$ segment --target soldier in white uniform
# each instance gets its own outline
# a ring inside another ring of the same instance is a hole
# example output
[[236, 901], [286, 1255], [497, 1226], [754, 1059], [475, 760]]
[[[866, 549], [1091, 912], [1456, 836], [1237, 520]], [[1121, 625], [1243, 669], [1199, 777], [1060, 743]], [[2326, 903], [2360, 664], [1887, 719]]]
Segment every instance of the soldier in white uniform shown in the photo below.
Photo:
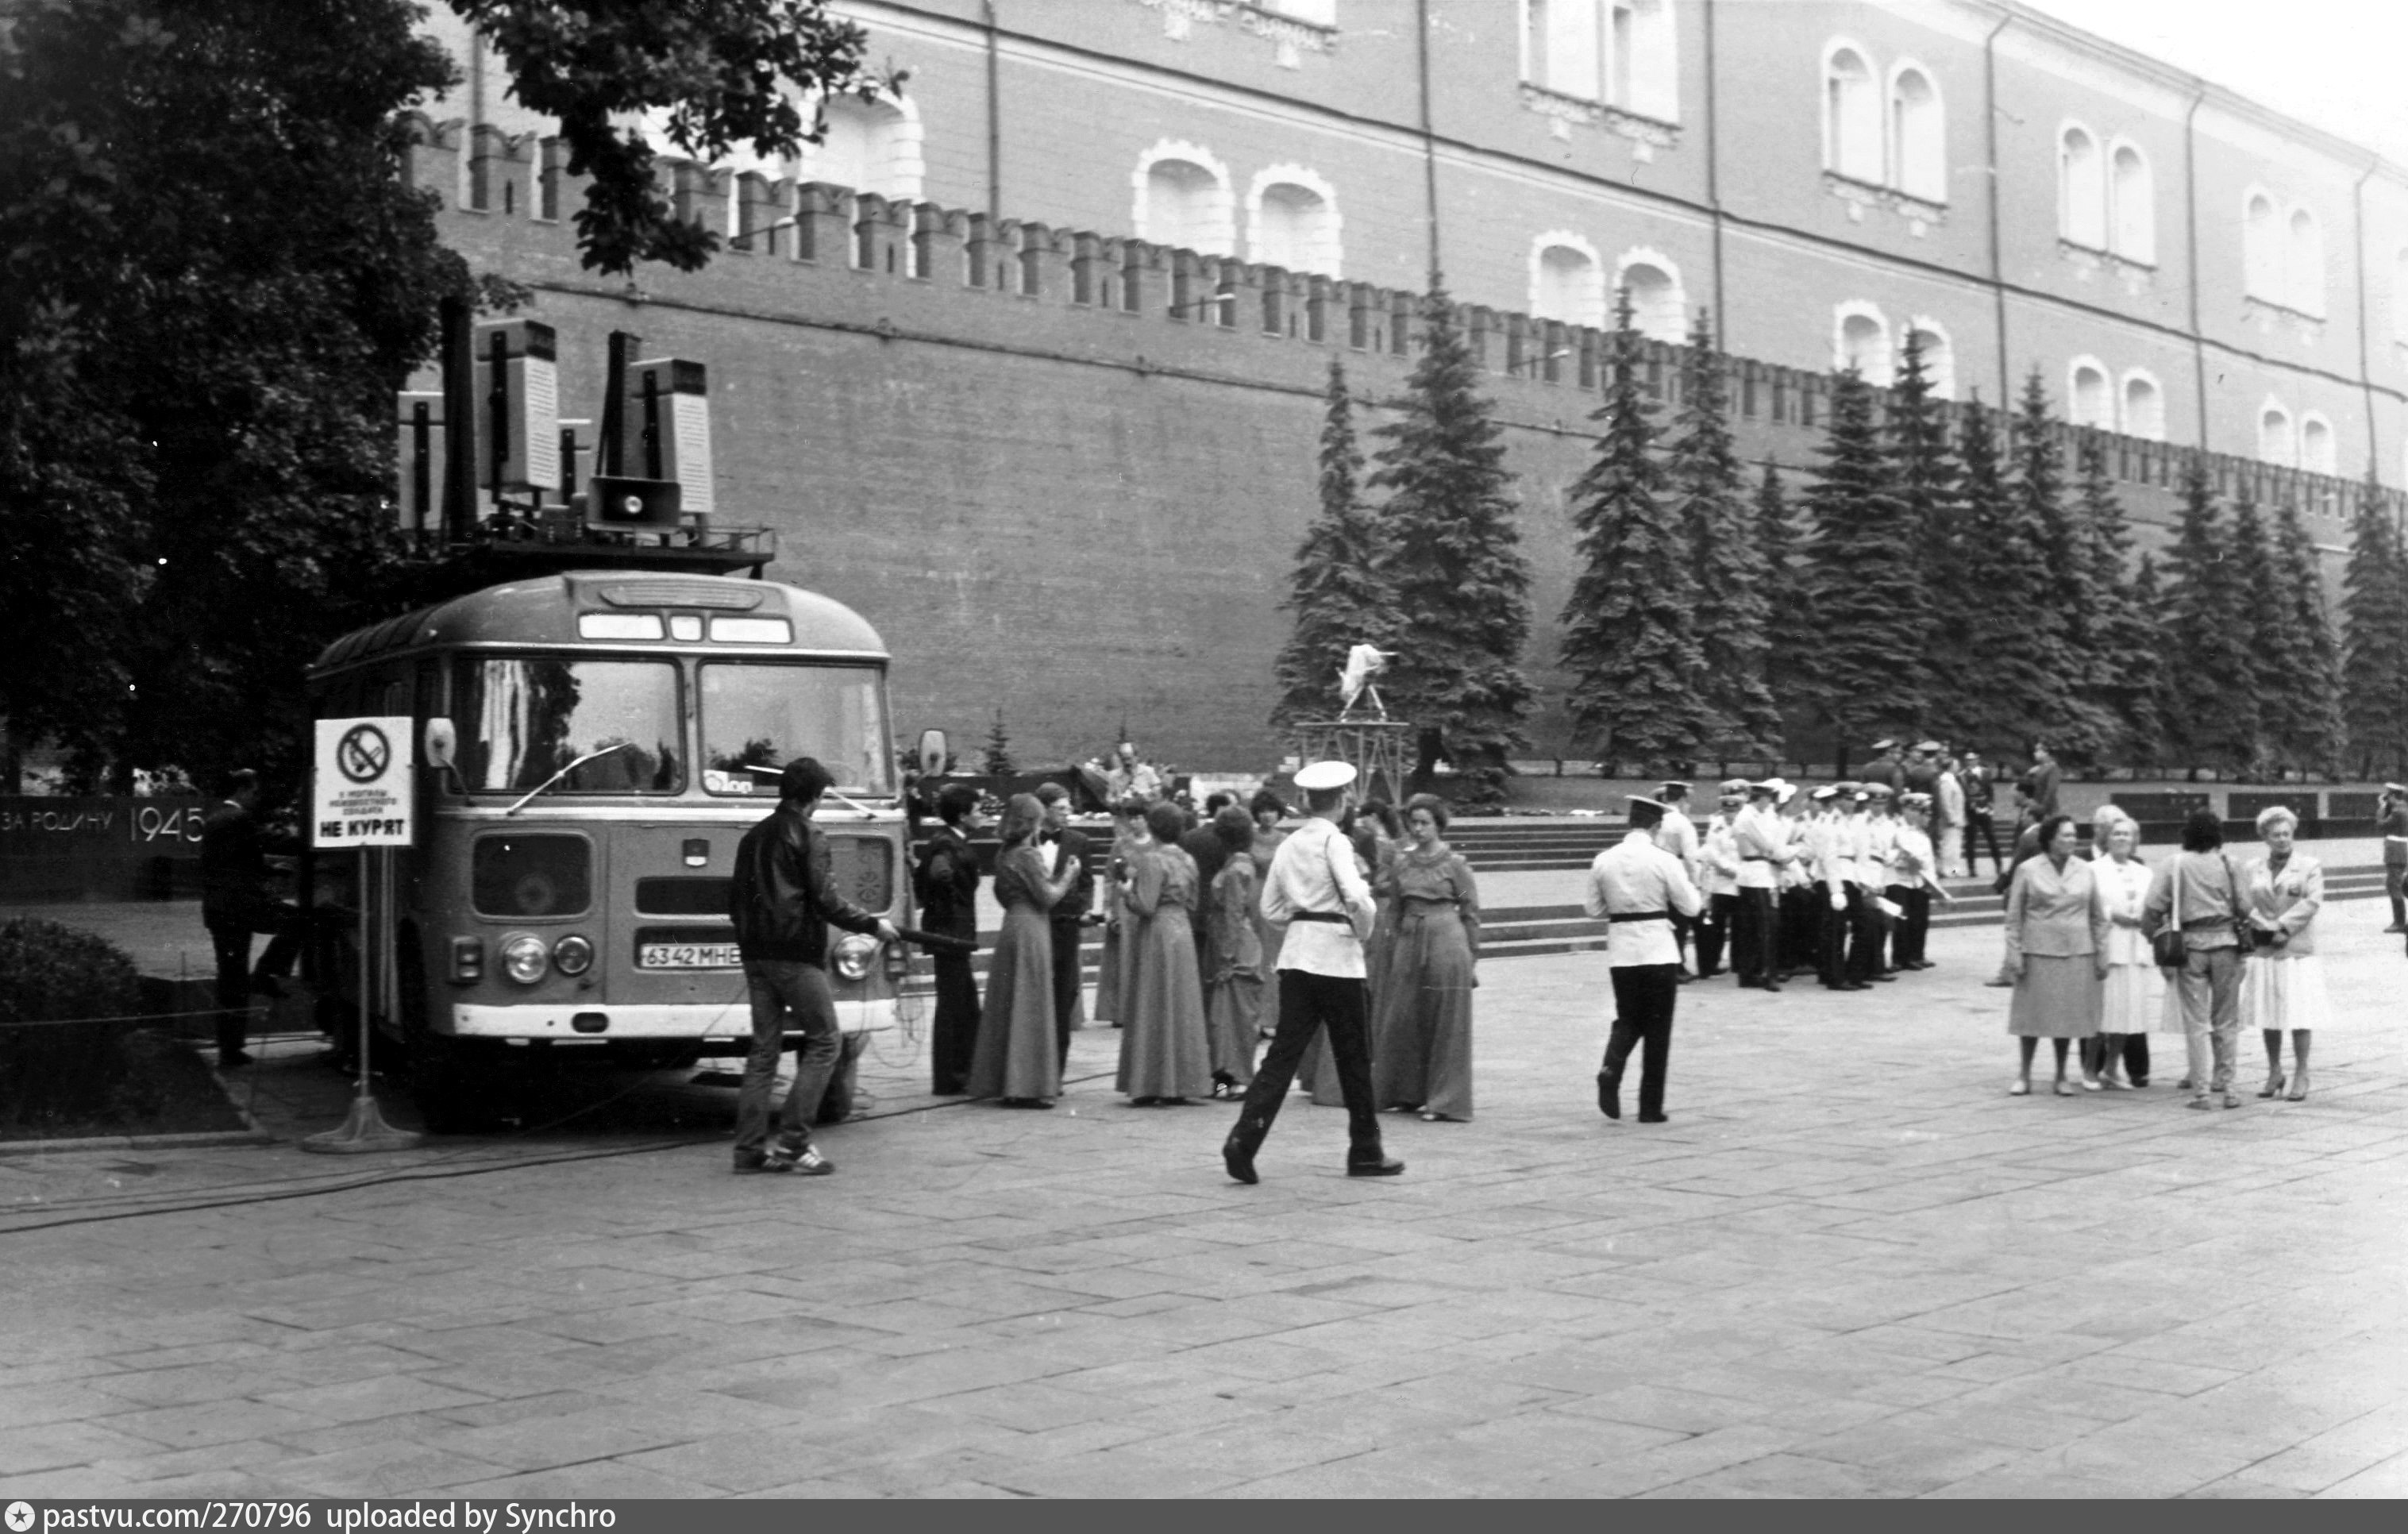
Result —
[[1598, 1077], [1598, 1104], [1607, 1117], [1620, 1119], [1619, 1087], [1632, 1048], [1642, 1050], [1639, 1122], [1663, 1124], [1665, 1075], [1678, 986], [1679, 950], [1673, 935], [1672, 917], [1698, 915], [1703, 901], [1680, 861], [1656, 844], [1655, 835], [1667, 808], [1656, 799], [1634, 796], [1630, 801], [1629, 830], [1620, 843], [1597, 855], [1588, 875], [1584, 905], [1589, 916], [1610, 923], [1605, 950], [1617, 1013]]
[[1693, 936], [1698, 979], [1710, 978], [1721, 972], [1738, 903], [1737, 876], [1740, 867], [1734, 825], [1747, 800], [1747, 781], [1734, 779], [1721, 783], [1717, 810], [1701, 832], [1696, 881], [1706, 902], [1704, 914], [1699, 918]]
[[1888, 961], [1888, 943], [1895, 923], [1883, 906], [1890, 880], [1889, 864], [1895, 850], [1898, 823], [1893, 816], [1894, 791], [1881, 782], [1866, 782], [1861, 788], [1860, 840], [1856, 880], [1861, 897], [1862, 925], [1851, 935], [1850, 973], [1866, 982], [1894, 982], [1897, 973]]
[[[1691, 786], [1686, 781], [1664, 780], [1659, 788], [1658, 801], [1664, 805], [1664, 817], [1655, 835], [1658, 845], [1680, 861], [1694, 885], [1700, 878], [1700, 838], [1684, 808]], [[1686, 959], [1694, 924], [1689, 918], [1676, 918], [1673, 925], [1676, 943], [1684, 950], [1678, 978], [1684, 984], [1698, 977]]]
[[1819, 981], [1828, 988], [1838, 990], [1870, 989], [1869, 984], [1853, 980], [1848, 971], [1849, 941], [1857, 921], [1860, 902], [1854, 880], [1860, 841], [1856, 810], [1860, 784], [1844, 781], [1813, 796], [1824, 807], [1820, 824], [1809, 834], [1814, 852], [1813, 877], [1827, 899], [1820, 947]]
[[1777, 932], [1773, 903], [1782, 867], [1792, 860], [1785, 828], [1772, 809], [1778, 790], [1776, 779], [1748, 784], [1748, 803], [1733, 822], [1733, 842], [1739, 861], [1735, 881], [1737, 898], [1732, 939], [1732, 961], [1740, 987], [1777, 990]]

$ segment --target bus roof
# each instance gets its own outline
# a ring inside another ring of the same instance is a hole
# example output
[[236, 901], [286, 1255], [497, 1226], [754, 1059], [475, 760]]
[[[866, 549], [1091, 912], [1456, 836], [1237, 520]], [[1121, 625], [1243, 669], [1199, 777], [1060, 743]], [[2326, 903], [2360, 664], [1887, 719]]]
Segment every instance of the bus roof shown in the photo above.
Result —
[[[775, 652], [887, 660], [883, 640], [864, 618], [832, 598], [782, 583], [703, 575], [597, 570], [570, 572], [494, 586], [345, 635], [326, 647], [309, 669], [313, 676], [396, 652], [437, 646], [478, 644], [580, 645], [579, 616], [583, 613], [688, 612], [708, 615], [787, 618], [794, 639]], [[764, 647], [746, 646], [750, 653], [764, 653]]]

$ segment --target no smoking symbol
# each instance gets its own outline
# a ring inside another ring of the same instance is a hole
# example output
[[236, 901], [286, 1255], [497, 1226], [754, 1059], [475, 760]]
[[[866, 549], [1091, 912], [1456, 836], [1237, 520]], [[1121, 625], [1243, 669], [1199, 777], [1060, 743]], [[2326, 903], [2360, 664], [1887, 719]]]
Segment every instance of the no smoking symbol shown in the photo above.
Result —
[[365, 784], [374, 782], [382, 777], [391, 760], [391, 745], [383, 732], [375, 725], [364, 724], [354, 726], [340, 738], [335, 753], [337, 769], [351, 782]]

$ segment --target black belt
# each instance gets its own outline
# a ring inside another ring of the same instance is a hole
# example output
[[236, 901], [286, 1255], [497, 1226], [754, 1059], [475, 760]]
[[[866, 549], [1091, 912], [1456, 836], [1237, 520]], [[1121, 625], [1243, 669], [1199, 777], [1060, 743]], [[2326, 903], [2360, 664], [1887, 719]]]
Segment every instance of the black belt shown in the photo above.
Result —
[[1291, 922], [1319, 922], [1352, 926], [1352, 918], [1341, 914], [1315, 911], [1297, 911], [1291, 916]]
[[1610, 913], [1605, 919], [1612, 924], [1670, 919], [1671, 913], [1668, 910], [1653, 910], [1649, 911]]
[[1769, 855], [1756, 854], [1741, 854], [1740, 860], [1743, 862], [1753, 861], [1757, 862], [1771, 862], [1772, 860]]

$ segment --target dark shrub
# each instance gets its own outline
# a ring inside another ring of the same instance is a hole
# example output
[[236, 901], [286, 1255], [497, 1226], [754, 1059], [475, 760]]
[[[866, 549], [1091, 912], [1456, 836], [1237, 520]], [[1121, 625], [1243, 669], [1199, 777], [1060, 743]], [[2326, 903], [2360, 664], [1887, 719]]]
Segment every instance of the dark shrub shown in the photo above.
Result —
[[139, 976], [127, 955], [105, 939], [65, 925], [32, 917], [0, 923], [0, 1126], [36, 1129], [54, 1124], [111, 1121], [138, 1104], [126, 1101], [127, 1043], [139, 1025], [131, 1021], [81, 1023], [52, 1020], [124, 1018], [139, 1011]]

